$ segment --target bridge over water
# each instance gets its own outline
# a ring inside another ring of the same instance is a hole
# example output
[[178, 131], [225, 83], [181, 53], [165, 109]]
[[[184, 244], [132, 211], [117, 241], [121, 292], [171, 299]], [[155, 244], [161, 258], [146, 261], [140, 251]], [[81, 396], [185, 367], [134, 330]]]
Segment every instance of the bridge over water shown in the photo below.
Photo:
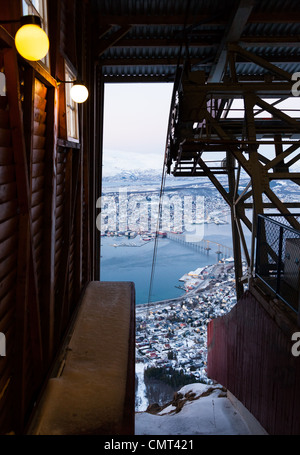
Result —
[[186, 234], [178, 234], [170, 232], [167, 232], [167, 237], [171, 240], [175, 241], [188, 247], [207, 255], [212, 254], [216, 254], [218, 261], [225, 258], [233, 257], [233, 248], [207, 239], [203, 239], [198, 241], [193, 241], [187, 240]]

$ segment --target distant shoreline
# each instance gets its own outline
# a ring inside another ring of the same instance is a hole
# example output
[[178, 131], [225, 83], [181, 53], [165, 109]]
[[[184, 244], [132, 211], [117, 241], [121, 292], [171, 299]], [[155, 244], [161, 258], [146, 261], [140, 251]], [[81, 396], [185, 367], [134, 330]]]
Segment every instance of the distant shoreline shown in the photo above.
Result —
[[[174, 304], [191, 297], [198, 295], [199, 291], [203, 291], [210, 287], [211, 283], [211, 278], [209, 277], [203, 280], [196, 288], [187, 292], [180, 296], [172, 298], [159, 301], [141, 304], [136, 305], [136, 315], [142, 315], [143, 313], [147, 313], [152, 309], [156, 309], [157, 307], [162, 308]], [[227, 264], [223, 262], [218, 263], [204, 267], [204, 269], [209, 270], [209, 273], [216, 273], [220, 267], [221, 268], [227, 267], [231, 268], [233, 264]]]
[[138, 304], [136, 305], [136, 309], [137, 313], [142, 314], [140, 313], [146, 312], [151, 308], [168, 306], [173, 303], [177, 303], [186, 297], [188, 295], [187, 293], [180, 296], [173, 298], [155, 302]]

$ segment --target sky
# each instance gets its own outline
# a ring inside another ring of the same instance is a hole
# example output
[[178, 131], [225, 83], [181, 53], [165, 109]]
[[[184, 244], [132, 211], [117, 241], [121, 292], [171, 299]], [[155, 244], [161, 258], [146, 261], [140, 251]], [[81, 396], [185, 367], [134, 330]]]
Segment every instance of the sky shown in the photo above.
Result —
[[[109, 176], [124, 171], [146, 170], [153, 169], [162, 172], [163, 167], [168, 123], [173, 87], [173, 83], [122, 83], [118, 84], [109, 83], [105, 85], [104, 100], [104, 114], [103, 159], [103, 176]], [[282, 110], [289, 109], [285, 112], [292, 117], [299, 117], [299, 97], [292, 97], [275, 106]], [[231, 115], [235, 117], [244, 117], [243, 102], [237, 99], [232, 106]], [[274, 158], [274, 146], [261, 146], [260, 150], [269, 158]], [[222, 160], [225, 154], [210, 154], [208, 159]], [[258, 113], [256, 117], [271, 118], [270, 114], [263, 111]], [[268, 99], [270, 104], [276, 100]], [[296, 164], [292, 168], [296, 168], [300, 165]], [[298, 152], [294, 152], [291, 158]], [[285, 144], [284, 149], [289, 146]]]
[[123, 83], [119, 84], [105, 84], [104, 101], [104, 118], [103, 155], [104, 161], [103, 176], [111, 175], [116, 168], [120, 170], [149, 169], [155, 169], [162, 171], [163, 166], [169, 114], [173, 87], [172, 83]]

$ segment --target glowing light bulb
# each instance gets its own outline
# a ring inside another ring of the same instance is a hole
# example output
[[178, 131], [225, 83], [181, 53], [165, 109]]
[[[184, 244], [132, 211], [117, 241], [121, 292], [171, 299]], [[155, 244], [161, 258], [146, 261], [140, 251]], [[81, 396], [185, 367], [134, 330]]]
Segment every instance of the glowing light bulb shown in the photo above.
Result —
[[[49, 49], [49, 40], [47, 35], [41, 27], [36, 23], [24, 23], [17, 32], [15, 38], [15, 43], [17, 50], [21, 56], [28, 60], [32, 61], [36, 61], [40, 60], [45, 57]], [[32, 19], [32, 16], [24, 16], [25, 22], [27, 18]]]
[[82, 103], [86, 101], [89, 95], [88, 88], [87, 90], [86, 86], [81, 83], [74, 83], [70, 91], [71, 98], [72, 98], [74, 102], [78, 103]]

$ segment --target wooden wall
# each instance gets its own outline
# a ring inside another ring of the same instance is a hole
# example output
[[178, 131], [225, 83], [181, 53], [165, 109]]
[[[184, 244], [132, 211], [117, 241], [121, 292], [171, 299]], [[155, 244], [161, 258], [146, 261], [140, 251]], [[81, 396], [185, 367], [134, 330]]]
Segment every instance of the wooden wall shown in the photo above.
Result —
[[211, 321], [208, 327], [208, 376], [217, 381], [230, 390], [257, 419], [269, 434], [276, 435], [295, 435], [300, 433], [300, 411], [299, 407], [300, 399], [300, 363], [299, 358], [292, 355], [291, 349], [293, 343], [291, 339], [292, 333], [300, 331], [295, 320], [294, 324], [285, 314], [285, 309], [270, 303], [254, 291], [247, 291], [230, 313], [224, 316]]
[[12, 364], [11, 359], [14, 354], [15, 332], [16, 291], [17, 271], [19, 226], [18, 203], [15, 163], [14, 161], [7, 96], [1, 96], [0, 99], [0, 331], [6, 335], [6, 357], [0, 357], [0, 428], [7, 428], [11, 425], [12, 419], [12, 413], [2, 412], [9, 408], [13, 395], [11, 379], [11, 370]]
[[[90, 238], [91, 222], [95, 215], [89, 202], [91, 198], [90, 189], [95, 184], [91, 181], [90, 160], [90, 119], [89, 105], [79, 107], [80, 142], [70, 142], [66, 136], [66, 110], [63, 84], [59, 87], [54, 76], [64, 73], [64, 62], [67, 57], [66, 42], [60, 44], [57, 29], [61, 17], [66, 20], [65, 13], [70, 6], [70, 1], [49, 1], [49, 17], [50, 42], [52, 46], [50, 68], [45, 68], [42, 64], [24, 61], [16, 52], [13, 37], [0, 25], [0, 70], [6, 75], [6, 96], [0, 96], [0, 331], [6, 336], [6, 356], [0, 357], [0, 434], [24, 432], [32, 411], [65, 333], [85, 285], [90, 280], [92, 271], [90, 264], [93, 242]], [[88, 36], [74, 36], [69, 62], [92, 82], [93, 75], [90, 71], [89, 55], [82, 47], [82, 41], [88, 42]], [[17, 5], [22, 2], [11, 2], [4, 0], [2, 12], [5, 19], [21, 15]], [[84, 19], [86, 2], [74, 2], [80, 4], [77, 13]], [[76, 56], [77, 44], [82, 52], [79, 60]], [[9, 31], [13, 34], [13, 29], [8, 26]]]

